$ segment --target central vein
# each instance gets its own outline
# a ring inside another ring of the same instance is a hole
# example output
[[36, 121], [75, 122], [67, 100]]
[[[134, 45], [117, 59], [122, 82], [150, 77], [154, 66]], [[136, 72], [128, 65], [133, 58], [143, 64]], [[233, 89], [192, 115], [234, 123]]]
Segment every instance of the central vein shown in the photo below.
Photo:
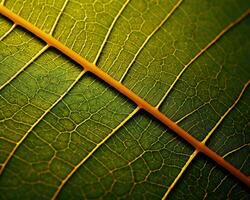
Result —
[[[29, 22], [17, 15], [2, 5], [0, 5], [0, 13], [13, 21], [17, 25], [21, 26], [35, 35], [44, 41], [50, 46], [55, 48], [82, 66], [84, 70], [92, 73], [111, 86], [128, 98], [135, 103], [136, 103], [139, 108], [144, 110], [156, 118], [171, 129], [195, 148], [199, 152], [201, 152], [216, 162], [244, 183], [250, 187], [250, 178], [243, 174], [243, 173], [228, 162], [201, 142], [195, 138], [158, 110], [158, 108], [151, 105], [132, 91], [103, 71], [94, 64], [90, 62], [72, 50], [50, 35], [44, 32]], [[238, 20], [240, 21], [248, 15], [249, 11], [241, 16]]]

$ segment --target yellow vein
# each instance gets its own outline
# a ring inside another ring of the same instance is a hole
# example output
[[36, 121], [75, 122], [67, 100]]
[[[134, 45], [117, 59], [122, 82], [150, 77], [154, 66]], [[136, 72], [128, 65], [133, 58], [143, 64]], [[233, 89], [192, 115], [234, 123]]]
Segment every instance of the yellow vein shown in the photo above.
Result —
[[[0, 87], [0, 91], [13, 80], [23, 71], [39, 57], [49, 48], [49, 45], [47, 44], [36, 54], [20, 69], [7, 81], [2, 85]], [[68, 0], [66, 0], [63, 5], [56, 18], [55, 22], [53, 24], [51, 29], [49, 33], [51, 35], [53, 35], [55, 29], [62, 14], [68, 2]], [[3, 36], [0, 39], [0, 40], [5, 37], [15, 28], [17, 24], [14, 23], [10, 30]]]
[[186, 114], [175, 122], [178, 124], [182, 121], [196, 112], [200, 110], [198, 109], [200, 109], [206, 105], [209, 103], [205, 103], [201, 105], [190, 112]]
[[[13, 31], [16, 26], [15, 22], [10, 29], [0, 38], [0, 42], [1, 41], [5, 38]], [[6, 0], [2, 0], [1, 5], [3, 5], [4, 7], [5, 1]]]
[[[0, 87], [0, 91], [13, 80], [24, 70], [31, 64], [46, 51], [49, 47], [49, 45], [47, 44], [38, 52], [32, 58], [29, 62], [28, 62], [19, 70], [7, 81], [2, 85]], [[68, 2], [68, 1], [69, 0], [65, 1], [61, 9], [58, 14], [54, 23], [49, 33], [51, 35], [53, 35], [55, 29], [62, 14]], [[12, 32], [10, 30], [7, 32], [7, 35], [5, 33], [4, 38], [5, 37], [9, 34], [8, 32]], [[13, 27], [12, 31], [16, 26], [15, 22], [12, 27]], [[1, 42], [1, 38], [0, 40]]]
[[125, 72], [121, 78], [120, 78], [119, 82], [122, 82], [124, 79], [126, 75], [135, 61], [138, 56], [142, 50], [151, 38], [164, 24], [174, 13], [179, 6], [180, 6], [183, 1], [184, 0], [181, 0], [177, 2], [177, 3], [171, 10], [164, 18], [157, 27], [153, 30], [149, 36], [148, 35], [145, 41], [144, 41], [142, 45], [134, 56], [132, 60], [129, 64], [125, 71]]
[[118, 126], [114, 129], [99, 143], [90, 151], [86, 157], [78, 163], [64, 179], [61, 183], [59, 187], [57, 189], [52, 198], [52, 200], [56, 199], [59, 193], [65, 184], [70, 178], [78, 169], [81, 166], [95, 153], [97, 149], [101, 146], [113, 135], [128, 121], [137, 113], [140, 108], [137, 108], [127, 116]]
[[245, 18], [249, 15], [249, 12], [250, 10], [247, 10], [246, 12], [234, 21], [232, 22], [222, 30], [219, 34], [215, 36], [215, 38], [202, 49], [188, 62], [177, 76], [173, 83], [171, 85], [168, 90], [165, 94], [162, 99], [156, 107], [159, 108], [160, 104], [164, 101], [170, 92], [182, 75], [191, 64], [201, 55], [216, 42], [227, 32], [233, 27], [237, 24], [238, 24]]
[[56, 19], [49, 33], [51, 35], [52, 35], [58, 23], [61, 16], [67, 5], [69, 1], [70, 0], [66, 0], [63, 5], [59, 12], [59, 14], [58, 14]]
[[[77, 166], [72, 169], [72, 170], [61, 183], [54, 194], [52, 199], [56, 199], [56, 198], [60, 192], [63, 187], [77, 170], [97, 151], [100, 147], [126, 123], [140, 110], [140, 107], [136, 107], [117, 127], [107, 136], [99, 143], [96, 146], [81, 162], [79, 162]], [[111, 31], [113, 28], [120, 15], [121, 15], [123, 11], [126, 7], [128, 5], [129, 1], [127, 1], [118, 13], [111, 25], [108, 32], [107, 33], [99, 51], [95, 59], [94, 64], [98, 61], [100, 55], [105, 45], [107, 40], [110, 35]], [[141, 50], [152, 36], [166, 21], [173, 13], [176, 8], [180, 5], [181, 1], [179, 1], [165, 18], [156, 29], [152, 33], [144, 43], [140, 49], [137, 54], [138, 55]], [[126, 71], [123, 75], [124, 78], [126, 74]], [[134, 59], [136, 59], [137, 56], [136, 55]]]
[[[44, 113], [30, 128], [21, 139], [21, 140], [17, 142], [15, 146], [10, 153], [7, 158], [2, 165], [1, 169], [0, 170], [0, 175], [1, 175], [3, 171], [17, 149], [20, 145], [25, 139], [28, 135], [33, 129], [44, 117], [47, 113], [63, 98], [64, 97], [58, 99], [59, 101], [57, 101], [47, 110]], [[26, 68], [31, 64], [50, 47], [49, 46], [47, 43], [37, 54], [33, 56], [31, 60], [27, 63], [19, 70], [7, 81], [2, 85], [0, 87], [0, 91], [14, 79]], [[63, 5], [51, 29], [49, 34], [52, 35], [63, 11], [65, 8], [68, 2], [68, 0], [63, 4]], [[68, 91], [75, 85], [75, 82], [72, 83], [74, 84], [70, 86], [63, 95], [64, 96], [65, 96]], [[78, 75], [77, 79], [78, 81], [81, 77], [81, 76], [79, 77]], [[84, 72], [83, 70], [81, 74], [79, 75], [84, 74]], [[15, 26], [19, 24], [14, 23]]]
[[[0, 170], [0, 174], [2, 173], [8, 162], [11, 158], [12, 156], [15, 152], [18, 147], [24, 140], [28, 135], [43, 118], [48, 114], [50, 110], [58, 104], [63, 98], [74, 86], [78, 81], [84, 74], [84, 70], [77, 78], [76, 80], [70, 87], [63, 96], [56, 101], [32, 126], [18, 143], [21, 143], [18, 145], [16, 145], [10, 154]], [[106, 41], [109, 36], [114, 25], [117, 20], [126, 6], [123, 6], [121, 10], [119, 12], [108, 31], [105, 38], [103, 43], [101, 49], [103, 48]], [[20, 72], [26, 68], [29, 65], [45, 51], [49, 46], [48, 43], [44, 48], [35, 55], [19, 72]], [[65, 1], [65, 2], [57, 17], [55, 22], [49, 34], [52, 35], [55, 28], [65, 7], [66, 7], [68, 1]], [[17, 73], [16, 76], [14, 76], [0, 88], [0, 90], [6, 85], [10, 82], [15, 78], [17, 77], [19, 73]], [[97, 61], [99, 57], [101, 52], [97, 54], [96, 59]], [[127, 4], [129, 2], [128, 0]]]
[[44, 52], [49, 48], [49, 45], [44, 46], [37, 54], [36, 54], [21, 68], [13, 75], [12, 76], [10, 79], [0, 86], [0, 91], [6, 86], [13, 80], [23, 71], [31, 64]]
[[[0, 11], [2, 14], [23, 27], [41, 39], [45, 41], [49, 45], [54, 47], [79, 64], [87, 71], [92, 73], [111, 86], [135, 103], [142, 109], [143, 109], [160, 121], [174, 131], [178, 135], [199, 151], [203, 153], [223, 167], [232, 174], [248, 186], [250, 186], [250, 178], [248, 177], [220, 156], [198, 140], [191, 135], [167, 117], [156, 108], [151, 105], [122, 84], [103, 71], [94, 64], [90, 62], [60, 42], [50, 35], [41, 30], [29, 22], [14, 13], [5, 7], [0, 4]], [[247, 16], [249, 13], [249, 9], [244, 15]]]
[[93, 64], [96, 64], [102, 52], [103, 48], [104, 48], [107, 41], [110, 35], [111, 31], [112, 31], [114, 26], [121, 15], [122, 13], [125, 9], [130, 1], [131, 0], [127, 0], [122, 7], [118, 13], [115, 17], [110, 27], [109, 28], [105, 37], [100, 48], [94, 61]]
[[85, 73], [84, 69], [77, 77], [67, 90], [47, 109], [36, 121], [22, 137], [16, 144], [14, 148], [11, 151], [7, 158], [2, 165], [2, 168], [0, 170], [0, 175], [2, 174], [5, 168], [22, 142], [26, 139], [30, 132], [35, 128], [37, 124], [39, 124], [42, 119], [60, 102], [69, 92], [76, 84], [83, 75]]
[[[63, 187], [70, 178], [79, 168], [82, 165], [87, 161], [86, 157], [76, 166], [78, 167], [73, 168], [69, 175], [67, 175], [65, 179], [61, 182], [61, 184], [54, 194], [53, 199], [55, 199], [58, 195]], [[136, 55], [137, 55], [138, 55], [141, 50], [145, 45], [153, 34], [164, 24], [169, 17], [169, 16], [173, 14], [173, 13], [180, 4], [181, 2], [180, 0], [175, 7], [174, 5], [174, 7], [161, 23], [149, 37], [145, 41], [140, 49], [137, 53]], [[208, 48], [212, 46], [211, 42], [203, 49], [205, 49], [203, 53], [200, 53], [196, 54], [194, 58], [192, 58], [188, 65], [190, 65], [204, 53]], [[124, 123], [122, 121], [123, 125], [136, 114], [140, 109], [140, 107], [137, 107], [136, 109], [132, 111], [129, 115], [130, 116], [129, 119], [125, 118], [126, 122]], [[120, 123], [115, 129], [116, 131], [112, 131], [112, 134], [109, 135], [108, 138], [105, 138], [105, 141], [109, 139], [112, 135], [122, 127]], [[101, 145], [99, 145], [100, 143], [97, 146], [99, 147], [94, 150], [95, 151], [92, 150], [88, 157], [89, 158], [96, 152]], [[214, 43], [220, 38], [217, 36], [222, 36], [220, 32], [215, 38], [215, 39], [212, 40], [214, 45]], [[161, 100], [158, 104], [157, 108], [158, 107], [163, 103], [163, 100]], [[127, 70], [123, 75], [122, 77], [125, 77]], [[100, 54], [99, 52], [97, 59], [96, 57], [96, 61], [97, 60]], [[108, 36], [107, 37], [106, 35], [105, 40], [107, 40]], [[114, 24], [116, 23], [112, 23], [112, 27]], [[135, 60], [137, 56], [136, 56], [134, 57]], [[103, 140], [101, 143], [104, 144]], [[193, 112], [188, 115], [188, 116], [193, 113]], [[105, 44], [105, 41], [102, 43]], [[180, 121], [181, 121], [180, 119], [177, 123]], [[102, 48], [100, 49], [103, 49], [103, 45]], [[121, 78], [120, 83], [122, 80]], [[132, 63], [134, 62], [133, 60]], [[185, 118], [187, 117], [186, 115]]]
[[[74, 82], [56, 102], [38, 119], [26, 133], [19, 142], [15, 146], [0, 170], [0, 174], [1, 174], [9, 161], [14, 154], [18, 147], [25, 139], [28, 135], [45, 116], [49, 113], [51, 109], [57, 105], [64, 97], [74, 86], [84, 74], [84, 70], [82, 73], [80, 73], [76, 80]], [[106, 41], [109, 36], [114, 25], [117, 20], [126, 6], [123, 6], [121, 10], [119, 12], [108, 31], [105, 38], [101, 48], [102, 50], [104, 46]], [[114, 129], [111, 134], [108, 135], [106, 140], [103, 143], [110, 137], [129, 119], [136, 113], [137, 113], [137, 109], [135, 109], [124, 121], [124, 123], [123, 122]], [[50, 32], [50, 34], [51, 36], [53, 32], [60, 17], [67, 3], [68, 2], [65, 2], [62, 9], [61, 9], [60, 13], [57, 18]], [[35, 60], [41, 53], [40, 51], [28, 64], [27, 62], [27, 66]], [[96, 146], [98, 147], [92, 150], [92, 151], [96, 151], [97, 148], [102, 145], [102, 142]], [[81, 163], [86, 161], [91, 155], [88, 155]], [[98, 53], [95, 60], [97, 61], [99, 57], [101, 52], [99, 53]], [[50, 45], [46, 45], [44, 49], [45, 49], [44, 52], [49, 46]], [[81, 164], [79, 165], [75, 166], [78, 168], [79, 168]], [[77, 169], [76, 169], [71, 173], [73, 174]], [[129, 2], [128, 0], [127, 4]], [[11, 81], [10, 79], [9, 83]], [[8, 84], [7, 82], [6, 86]], [[63, 180], [62, 184], [64, 182]], [[59, 193], [59, 192], [60, 191], [56, 192]], [[68, 178], [69, 179], [70, 175]], [[1, 87], [0, 89], [1, 91]]]
[[[223, 115], [218, 121], [215, 126], [211, 129], [207, 136], [203, 139], [202, 143], [205, 144], [212, 135], [224, 120], [227, 116], [235, 107], [236, 106], [243, 95], [250, 83], [250, 81], [248, 81], [244, 86], [242, 90], [235, 101], [234, 102]], [[180, 172], [170, 186], [164, 195], [162, 199], [164, 200], [168, 197], [170, 193], [176, 185], [177, 183], [183, 175], [185, 171], [186, 171], [188, 167], [196, 156], [198, 155], [199, 151], [195, 150], [190, 156], [186, 163], [185, 164], [182, 168]], [[225, 157], [229, 154], [227, 154], [222, 157]]]
[[0, 37], [0, 41], [4, 40], [4, 38], [5, 38], [13, 31], [16, 26], [16, 24], [13, 24], [10, 28], [5, 34]]
[[232, 150], [224, 155], [223, 154], [223, 158], [230, 156], [229, 155], [234, 153], [246, 147], [250, 147], [250, 143], [246, 143], [248, 144], [245, 144], [233, 150]]

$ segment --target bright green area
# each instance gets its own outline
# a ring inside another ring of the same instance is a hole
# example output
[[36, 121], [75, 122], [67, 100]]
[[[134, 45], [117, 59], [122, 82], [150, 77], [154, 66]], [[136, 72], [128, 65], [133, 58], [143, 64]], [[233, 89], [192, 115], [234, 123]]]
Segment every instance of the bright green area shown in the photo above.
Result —
[[[64, 178], [133, 111], [136, 106], [100, 80], [89, 74], [81, 74], [82, 68], [60, 53], [51, 48], [43, 53], [39, 52], [46, 44], [18, 26], [0, 41], [0, 163], [4, 163], [17, 143], [27, 134], [25, 139], [11, 158], [0, 178], [0, 199], [50, 199]], [[53, 36], [92, 62], [96, 60], [99, 67], [118, 80], [124, 76], [123, 83], [129, 88], [153, 105], [157, 105], [185, 65], [220, 32], [229, 24], [243, 14], [250, 6], [246, 0], [196, 0], [184, 1], [156, 33], [150, 36], [176, 4], [177, 0], [150, 1], [146, 0], [131, 0], [120, 15], [118, 14], [126, 0], [68, 1], [63, 11], [64, 0], [46, 0], [38, 1], [6, 0], [4, 5], [48, 33], [55, 24], [56, 26]], [[160, 199], [174, 180], [194, 150], [185, 142], [145, 112], [140, 111], [118, 130], [83, 163], [64, 186], [59, 195], [59, 199]], [[246, 82], [250, 79], [250, 68], [249, 64], [250, 52], [250, 16], [228, 32], [189, 67], [179, 79], [160, 107], [161, 111], [175, 121], [182, 119], [179, 124], [186, 130], [199, 139], [203, 139], [237, 98]], [[203, 155], [198, 155], [170, 194], [169, 199], [250, 199], [249, 189], [228, 173]], [[237, 105], [215, 131], [207, 145], [249, 175], [250, 135], [249, 118], [250, 120], [249, 87]], [[9, 30], [12, 24], [1, 16], [0, 21], [0, 38]], [[112, 21], [117, 20], [106, 40]], [[29, 61], [38, 53], [39, 57], [28, 65]], [[148, 42], [144, 46], [144, 42], [150, 35]], [[59, 15], [59, 22], [54, 23]], [[102, 47], [101, 55], [97, 56]]]

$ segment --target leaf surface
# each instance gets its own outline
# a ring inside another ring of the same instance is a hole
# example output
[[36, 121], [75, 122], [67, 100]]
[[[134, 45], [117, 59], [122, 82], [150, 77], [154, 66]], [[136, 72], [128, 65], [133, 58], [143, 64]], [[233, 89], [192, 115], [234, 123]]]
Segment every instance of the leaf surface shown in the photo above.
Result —
[[[0, 21], [0, 149], [0, 159], [3, 171], [0, 178], [0, 199], [50, 199], [57, 194], [59, 199], [99, 198], [108, 199], [159, 199], [164, 196], [173, 199], [249, 199], [249, 189], [205, 156], [197, 153], [191, 162], [189, 157], [194, 154], [194, 149], [146, 112], [136, 109], [136, 105], [93, 75], [84, 72], [80, 66], [30, 33], [19, 26], [15, 27], [7, 18], [1, 16]], [[141, 0], [127, 1], [21, 1], [7, 0], [4, 5], [42, 30], [51, 34], [64, 44], [92, 62], [154, 106], [201, 141], [211, 133], [207, 145], [249, 176], [249, 118], [249, 90], [246, 86], [250, 77], [249, 63], [250, 31], [250, 21], [249, 14], [227, 31], [209, 48], [204, 53], [198, 54], [227, 27], [249, 9], [249, 3], [245, 1], [203, 1], [199, 0], [185, 1], [145, 1]], [[188, 64], [194, 58], [194, 62]]]

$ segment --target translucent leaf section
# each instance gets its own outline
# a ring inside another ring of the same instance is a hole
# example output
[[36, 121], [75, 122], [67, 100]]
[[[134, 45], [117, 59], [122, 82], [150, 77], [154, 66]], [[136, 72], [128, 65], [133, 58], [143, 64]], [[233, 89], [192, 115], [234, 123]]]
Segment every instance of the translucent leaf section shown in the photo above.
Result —
[[[96, 77], [86, 72], [69, 58], [4, 17], [0, 16], [0, 160], [1, 167], [0, 184], [0, 199], [162, 199], [250, 199], [249, 189], [212, 161], [199, 153], [153, 117], [140, 109], [130, 101]], [[51, 35], [76, 52], [93, 63], [158, 109], [195, 137], [204, 142], [212, 149], [249, 176], [250, 151], [249, 146], [249, 86], [250, 75], [249, 64], [250, 30], [249, 5], [248, 1], [226, 0], [217, 1], [205, 0], [192, 0], [188, 1], [174, 0], [153, 1], [141, 0], [79, 0], [45, 0], [39, 1], [3, 0], [2, 4], [40, 29]]]

